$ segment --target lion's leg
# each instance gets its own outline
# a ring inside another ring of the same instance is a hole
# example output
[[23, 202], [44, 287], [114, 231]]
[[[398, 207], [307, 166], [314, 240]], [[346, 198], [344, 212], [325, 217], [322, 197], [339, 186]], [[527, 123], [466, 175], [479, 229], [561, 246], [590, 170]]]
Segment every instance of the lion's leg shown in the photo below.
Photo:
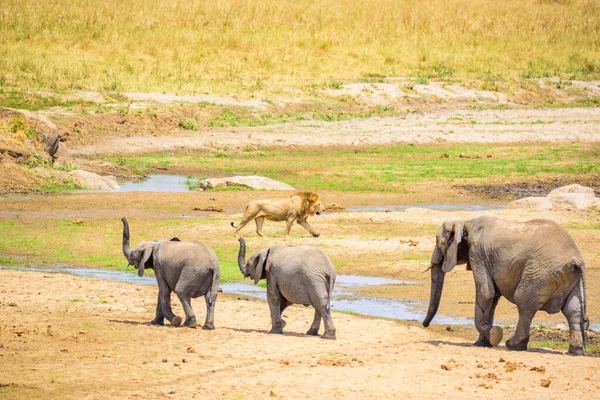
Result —
[[310, 224], [306, 221], [308, 220], [298, 220], [298, 223], [308, 231], [313, 237], [317, 237], [320, 236], [320, 233], [314, 231]]
[[263, 233], [262, 234], [262, 229], [265, 218], [266, 217], [263, 216], [255, 218], [256, 228], [256, 232], [259, 236], [264, 237], [265, 237]]
[[236, 227], [232, 224], [236, 229], [235, 232], [235, 236], [237, 236], [239, 235], [239, 231], [251, 221], [254, 217], [255, 216], [249, 216], [245, 214], [244, 215], [240, 224]]
[[289, 237], [292, 225], [293, 225], [294, 221], [294, 219], [288, 219], [286, 220], [286, 224], [285, 233], [286, 237]]

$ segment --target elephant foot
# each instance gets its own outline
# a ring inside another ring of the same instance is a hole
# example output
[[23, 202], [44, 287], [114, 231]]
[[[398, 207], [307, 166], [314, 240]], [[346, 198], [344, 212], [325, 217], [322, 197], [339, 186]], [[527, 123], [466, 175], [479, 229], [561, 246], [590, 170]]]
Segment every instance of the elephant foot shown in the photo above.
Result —
[[334, 340], [336, 339], [336, 335], [335, 332], [325, 332], [325, 334], [320, 337], [323, 339]]
[[510, 350], [521, 351], [525, 351], [527, 350], [527, 346], [529, 339], [528, 337], [525, 339], [519, 342], [515, 342], [514, 337], [506, 341], [506, 347]]
[[171, 323], [171, 325], [175, 327], [179, 327], [181, 325], [182, 321], [181, 317], [177, 316], [176, 316], [170, 321]]
[[269, 332], [269, 334], [283, 334], [283, 329], [281, 328], [272, 328]]
[[584, 355], [584, 351], [582, 347], [580, 346], [576, 346], [570, 345], [569, 347], [568, 354], [577, 356], [580, 355]]
[[473, 344], [474, 346], [483, 347], [493, 347], [489, 340], [489, 339], [482, 335], [481, 334], [477, 341]]
[[210, 323], [212, 324], [206, 324], [201, 328], [204, 330], [214, 330], [215, 328], [214, 324]]
[[155, 319], [155, 320], [150, 321], [151, 325], [164, 326], [164, 319]]
[[502, 328], [498, 326], [495, 326], [491, 328], [489, 335], [489, 341], [492, 346], [498, 346], [501, 341], [503, 336], [503, 332]]
[[183, 326], [188, 327], [194, 328], [195, 327], [198, 325], [197, 320], [194, 318], [189, 318], [191, 319], [186, 319], [186, 320], [183, 325]]
[[318, 329], [309, 329], [306, 333], [306, 335], [318, 336]]

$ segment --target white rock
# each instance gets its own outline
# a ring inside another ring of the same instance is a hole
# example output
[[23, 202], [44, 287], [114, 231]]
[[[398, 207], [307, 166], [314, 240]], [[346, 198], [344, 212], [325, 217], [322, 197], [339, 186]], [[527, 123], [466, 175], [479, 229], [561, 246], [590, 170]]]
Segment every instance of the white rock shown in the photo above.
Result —
[[553, 208], [553, 205], [549, 198], [543, 197], [528, 197], [513, 201], [508, 204], [508, 208], [520, 208], [541, 209], [549, 209]]
[[95, 190], [118, 189], [119, 186], [114, 176], [101, 176], [97, 174], [90, 172], [82, 170], [76, 170], [71, 172], [72, 176], [82, 184], [86, 189]]
[[271, 190], [296, 190], [292, 187], [284, 183], [273, 180], [269, 178], [258, 176], [233, 176], [235, 177], [219, 178], [210, 178], [199, 183], [199, 189], [211, 189], [232, 186], [240, 186], [254, 189]]
[[578, 184], [570, 184], [572, 185], [567, 185], [553, 190], [546, 196], [550, 198], [564, 194], [571, 193], [579, 193], [586, 194], [592, 197], [595, 197], [595, 193], [593, 189], [589, 187]]
[[555, 208], [570, 209], [586, 209], [590, 207], [596, 200], [594, 196], [587, 193], [563, 193], [561, 194], [556, 194], [549, 198], [552, 204]]

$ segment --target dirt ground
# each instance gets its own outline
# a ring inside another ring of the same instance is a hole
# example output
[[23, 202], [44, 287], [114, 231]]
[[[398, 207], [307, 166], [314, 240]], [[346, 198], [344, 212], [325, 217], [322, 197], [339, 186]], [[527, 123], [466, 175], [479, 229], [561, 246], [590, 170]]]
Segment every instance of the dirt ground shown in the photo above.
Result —
[[[0, 270], [0, 394], [7, 398], [261, 398], [436, 398], [451, 393], [461, 399], [488, 395], [527, 398], [593, 397], [600, 387], [596, 378], [600, 371], [595, 358], [566, 356], [564, 352], [538, 346], [525, 353], [508, 352], [503, 345], [494, 349], [473, 348], [473, 329], [434, 327], [426, 330], [414, 323], [335, 313], [338, 340], [327, 341], [304, 335], [312, 319], [312, 310], [295, 306], [285, 312], [288, 323], [285, 336], [267, 335], [270, 322], [265, 302], [242, 300], [227, 293], [219, 294], [215, 331], [149, 326], [155, 309], [156, 288], [52, 273]], [[78, 138], [74, 130], [67, 144], [76, 162], [98, 172], [111, 169], [93, 160], [100, 155], [190, 151], [217, 148], [386, 145], [398, 143], [585, 142], [593, 144], [600, 141], [598, 110], [581, 108], [553, 110], [457, 110], [330, 123], [310, 122], [255, 128], [214, 128], [191, 132], [178, 129], [158, 134], [131, 133]], [[243, 207], [256, 193], [240, 192], [171, 193], [153, 197], [143, 193], [86, 193], [0, 197], [0, 222], [22, 224], [33, 231], [48, 229], [57, 221], [77, 223], [114, 234], [104, 238], [117, 254], [120, 250], [119, 219], [125, 215], [133, 221], [137, 230], [163, 229], [156, 221], [190, 221], [190, 217], [202, 218], [203, 225], [185, 229], [185, 235], [214, 245], [237, 247], [229, 221], [239, 221]], [[320, 245], [333, 259], [350, 261], [336, 265], [339, 274], [377, 275], [412, 281], [418, 284], [364, 288], [363, 295], [428, 302], [430, 276], [422, 273], [435, 242], [435, 229], [446, 217], [476, 217], [482, 212], [448, 212], [415, 208], [404, 211], [326, 213], [309, 221], [322, 233], [320, 238], [311, 238], [298, 226], [293, 227], [292, 243], [310, 242]], [[506, 205], [499, 192], [520, 195], [540, 193], [560, 182], [552, 178], [523, 187], [523, 182], [477, 187], [422, 182], [410, 194], [330, 192], [320, 192], [324, 204], [335, 202], [346, 207], [439, 203], [450, 190], [456, 203]], [[593, 323], [600, 321], [600, 230], [588, 228], [598, 221], [598, 211], [540, 210], [490, 210], [492, 214], [517, 220], [548, 216], [569, 229], [585, 257], [588, 281], [588, 314]], [[447, 276], [439, 314], [473, 318], [474, 301], [473, 274], [459, 267]], [[283, 224], [265, 223], [266, 239], [257, 238], [250, 225], [244, 231], [254, 248], [282, 240]], [[516, 308], [502, 300], [496, 314], [498, 324], [516, 323]], [[541, 312], [535, 322], [565, 323], [562, 313], [551, 317]], [[2, 254], [42, 262], [33, 244], [26, 254]], [[204, 318], [204, 300], [193, 302], [200, 321]], [[223, 213], [194, 210], [209, 207], [222, 208]], [[173, 301], [176, 312], [183, 313], [177, 301]], [[562, 336], [535, 340], [564, 340]], [[589, 183], [598, 191], [598, 180]]]
[[[527, 398], [594, 397], [600, 388], [597, 379], [600, 369], [595, 358], [566, 356], [560, 352], [544, 349], [525, 352], [509, 352], [503, 346], [493, 349], [474, 348], [464, 340], [400, 322], [334, 313], [338, 339], [333, 342], [304, 335], [312, 319], [311, 309], [294, 306], [284, 313], [288, 322], [284, 336], [268, 335], [269, 321], [267, 306], [263, 302], [239, 300], [233, 295], [220, 294], [216, 311], [216, 331], [149, 326], [155, 308], [156, 288], [59, 274], [0, 270], [0, 302], [2, 309], [0, 336], [0, 391], [5, 399], [124, 398], [388, 398], [437, 398], [451, 394], [455, 398], [469, 398], [492, 395], [496, 397]], [[202, 299], [192, 304], [203, 321], [204, 305]]]

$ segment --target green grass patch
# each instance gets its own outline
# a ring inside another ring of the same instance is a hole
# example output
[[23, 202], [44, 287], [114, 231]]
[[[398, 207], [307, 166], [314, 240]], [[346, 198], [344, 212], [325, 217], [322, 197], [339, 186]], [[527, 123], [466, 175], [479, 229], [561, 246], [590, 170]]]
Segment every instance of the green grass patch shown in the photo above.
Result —
[[[191, 155], [143, 155], [128, 159], [127, 163], [144, 165], [148, 168], [160, 165], [180, 166], [195, 170], [202, 176], [215, 176], [240, 173], [261, 175], [285, 182], [299, 189], [352, 191], [357, 192], [392, 192], [405, 193], [409, 191], [413, 182], [426, 181], [439, 181], [452, 182], [459, 179], [482, 179], [490, 181], [509, 178], [534, 178], [545, 174], [568, 175], [592, 175], [600, 173], [600, 154], [591, 146], [575, 144], [571, 145], [536, 145], [406, 146], [376, 147], [360, 149], [294, 149], [294, 162], [290, 164], [290, 154], [288, 150], [253, 151], [234, 152], [227, 150], [199, 153]], [[472, 158], [460, 158], [461, 153], [471, 154]]]

